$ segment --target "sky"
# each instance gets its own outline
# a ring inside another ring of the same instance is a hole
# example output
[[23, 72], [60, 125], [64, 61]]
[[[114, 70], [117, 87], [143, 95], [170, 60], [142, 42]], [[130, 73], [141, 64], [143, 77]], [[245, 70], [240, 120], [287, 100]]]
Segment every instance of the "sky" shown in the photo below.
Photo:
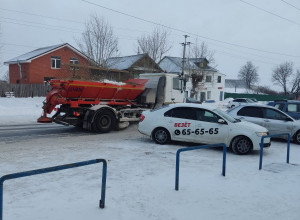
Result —
[[107, 20], [113, 28], [116, 35], [119, 39], [119, 52], [121, 56], [137, 54], [137, 38], [151, 33], [157, 24], [169, 27], [169, 41], [173, 48], [166, 55], [171, 56], [182, 57], [183, 49], [184, 35], [188, 35], [187, 41], [192, 43], [187, 48], [187, 55], [192, 44], [203, 41], [207, 44], [209, 49], [214, 50], [217, 69], [229, 79], [236, 79], [241, 67], [249, 60], [257, 67], [261, 86], [265, 85], [273, 88], [273, 83], [271, 79], [273, 68], [284, 62], [294, 62], [294, 69], [300, 69], [300, 2], [296, 0], [214, 0], [207, 1], [201, 0], [187, 0], [183, 1], [175, 0], [153, 1], [135, 0], [120, 1], [114, 0], [68, 0], [62, 1], [54, 0], [50, 1], [36, 0], [19, 1], [15, 0], [0, 0], [0, 43], [1, 47], [0, 54], [0, 75], [7, 71], [7, 66], [3, 66], [3, 62], [32, 50], [42, 47], [63, 43], [68, 43], [78, 48], [76, 40], [80, 38], [86, 23], [92, 14], [97, 14]]

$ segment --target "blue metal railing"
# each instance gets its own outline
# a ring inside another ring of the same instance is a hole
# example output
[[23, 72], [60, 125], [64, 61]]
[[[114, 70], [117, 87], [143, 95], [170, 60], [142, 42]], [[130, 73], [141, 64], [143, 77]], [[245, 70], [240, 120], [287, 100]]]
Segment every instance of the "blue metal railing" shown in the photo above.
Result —
[[262, 136], [261, 138], [260, 149], [260, 155], [259, 166], [259, 170], [263, 169], [262, 168], [263, 153], [263, 149], [264, 139], [267, 138], [277, 137], [282, 136], [286, 136], [288, 137], [287, 144], [287, 156], [286, 163], [289, 163], [290, 146], [290, 134], [288, 133], [284, 133], [282, 134], [278, 134]]
[[180, 157], [180, 153], [184, 151], [190, 151], [200, 149], [204, 149], [214, 147], [218, 147], [223, 146], [223, 156], [222, 171], [222, 175], [225, 176], [226, 166], [226, 148], [227, 148], [225, 144], [223, 143], [218, 143], [220, 144], [206, 145], [194, 147], [190, 147], [184, 148], [179, 149], [176, 154], [176, 164], [175, 189], [176, 190], [178, 191], [179, 189], [179, 169]]
[[0, 178], [0, 220], [4, 219], [3, 218], [3, 184], [5, 180], [14, 179], [29, 176], [46, 173], [62, 170], [78, 167], [89, 165], [97, 163], [103, 163], [102, 177], [102, 181], [101, 198], [99, 204], [100, 209], [105, 207], [105, 199], [106, 181], [107, 167], [107, 163], [105, 159], [95, 159], [93, 160], [92, 160], [63, 165], [45, 168], [34, 170], [16, 173], [5, 175]]

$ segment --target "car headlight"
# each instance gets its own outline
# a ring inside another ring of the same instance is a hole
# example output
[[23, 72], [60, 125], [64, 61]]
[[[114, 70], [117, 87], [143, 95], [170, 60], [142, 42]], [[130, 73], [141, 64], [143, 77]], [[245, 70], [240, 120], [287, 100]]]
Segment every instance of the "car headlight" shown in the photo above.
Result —
[[268, 132], [256, 132], [257, 136], [262, 137], [263, 136], [267, 136], [268, 134]]

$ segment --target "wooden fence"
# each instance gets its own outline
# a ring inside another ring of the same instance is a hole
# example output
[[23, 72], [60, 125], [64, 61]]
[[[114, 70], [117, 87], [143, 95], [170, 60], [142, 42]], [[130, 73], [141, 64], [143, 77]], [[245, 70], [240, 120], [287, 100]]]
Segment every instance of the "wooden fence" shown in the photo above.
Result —
[[9, 92], [13, 92], [14, 96], [17, 97], [45, 97], [46, 95], [51, 89], [50, 85], [38, 84], [7, 84], [9, 83], [0, 82], [0, 95], [1, 97], [5, 97], [5, 93]]

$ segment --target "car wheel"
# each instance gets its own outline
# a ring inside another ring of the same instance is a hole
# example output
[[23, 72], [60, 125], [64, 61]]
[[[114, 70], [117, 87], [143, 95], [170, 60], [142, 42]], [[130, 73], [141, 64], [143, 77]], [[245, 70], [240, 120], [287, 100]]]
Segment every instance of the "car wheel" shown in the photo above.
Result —
[[105, 110], [98, 111], [95, 117], [93, 124], [92, 122], [93, 129], [95, 132], [106, 133], [111, 131], [112, 130], [116, 123], [116, 119], [113, 113], [109, 110]]
[[153, 131], [152, 136], [153, 140], [158, 144], [162, 144], [160, 145], [167, 144], [170, 140], [170, 135], [168, 131], [166, 129], [162, 128], [157, 128]]
[[297, 132], [294, 137], [294, 141], [298, 144], [300, 144], [300, 130], [298, 131]]
[[236, 137], [232, 142], [232, 145], [231, 145], [233, 152], [240, 155], [244, 155], [247, 154], [252, 151], [252, 143], [250, 139], [244, 136], [238, 136], [240, 137]]

